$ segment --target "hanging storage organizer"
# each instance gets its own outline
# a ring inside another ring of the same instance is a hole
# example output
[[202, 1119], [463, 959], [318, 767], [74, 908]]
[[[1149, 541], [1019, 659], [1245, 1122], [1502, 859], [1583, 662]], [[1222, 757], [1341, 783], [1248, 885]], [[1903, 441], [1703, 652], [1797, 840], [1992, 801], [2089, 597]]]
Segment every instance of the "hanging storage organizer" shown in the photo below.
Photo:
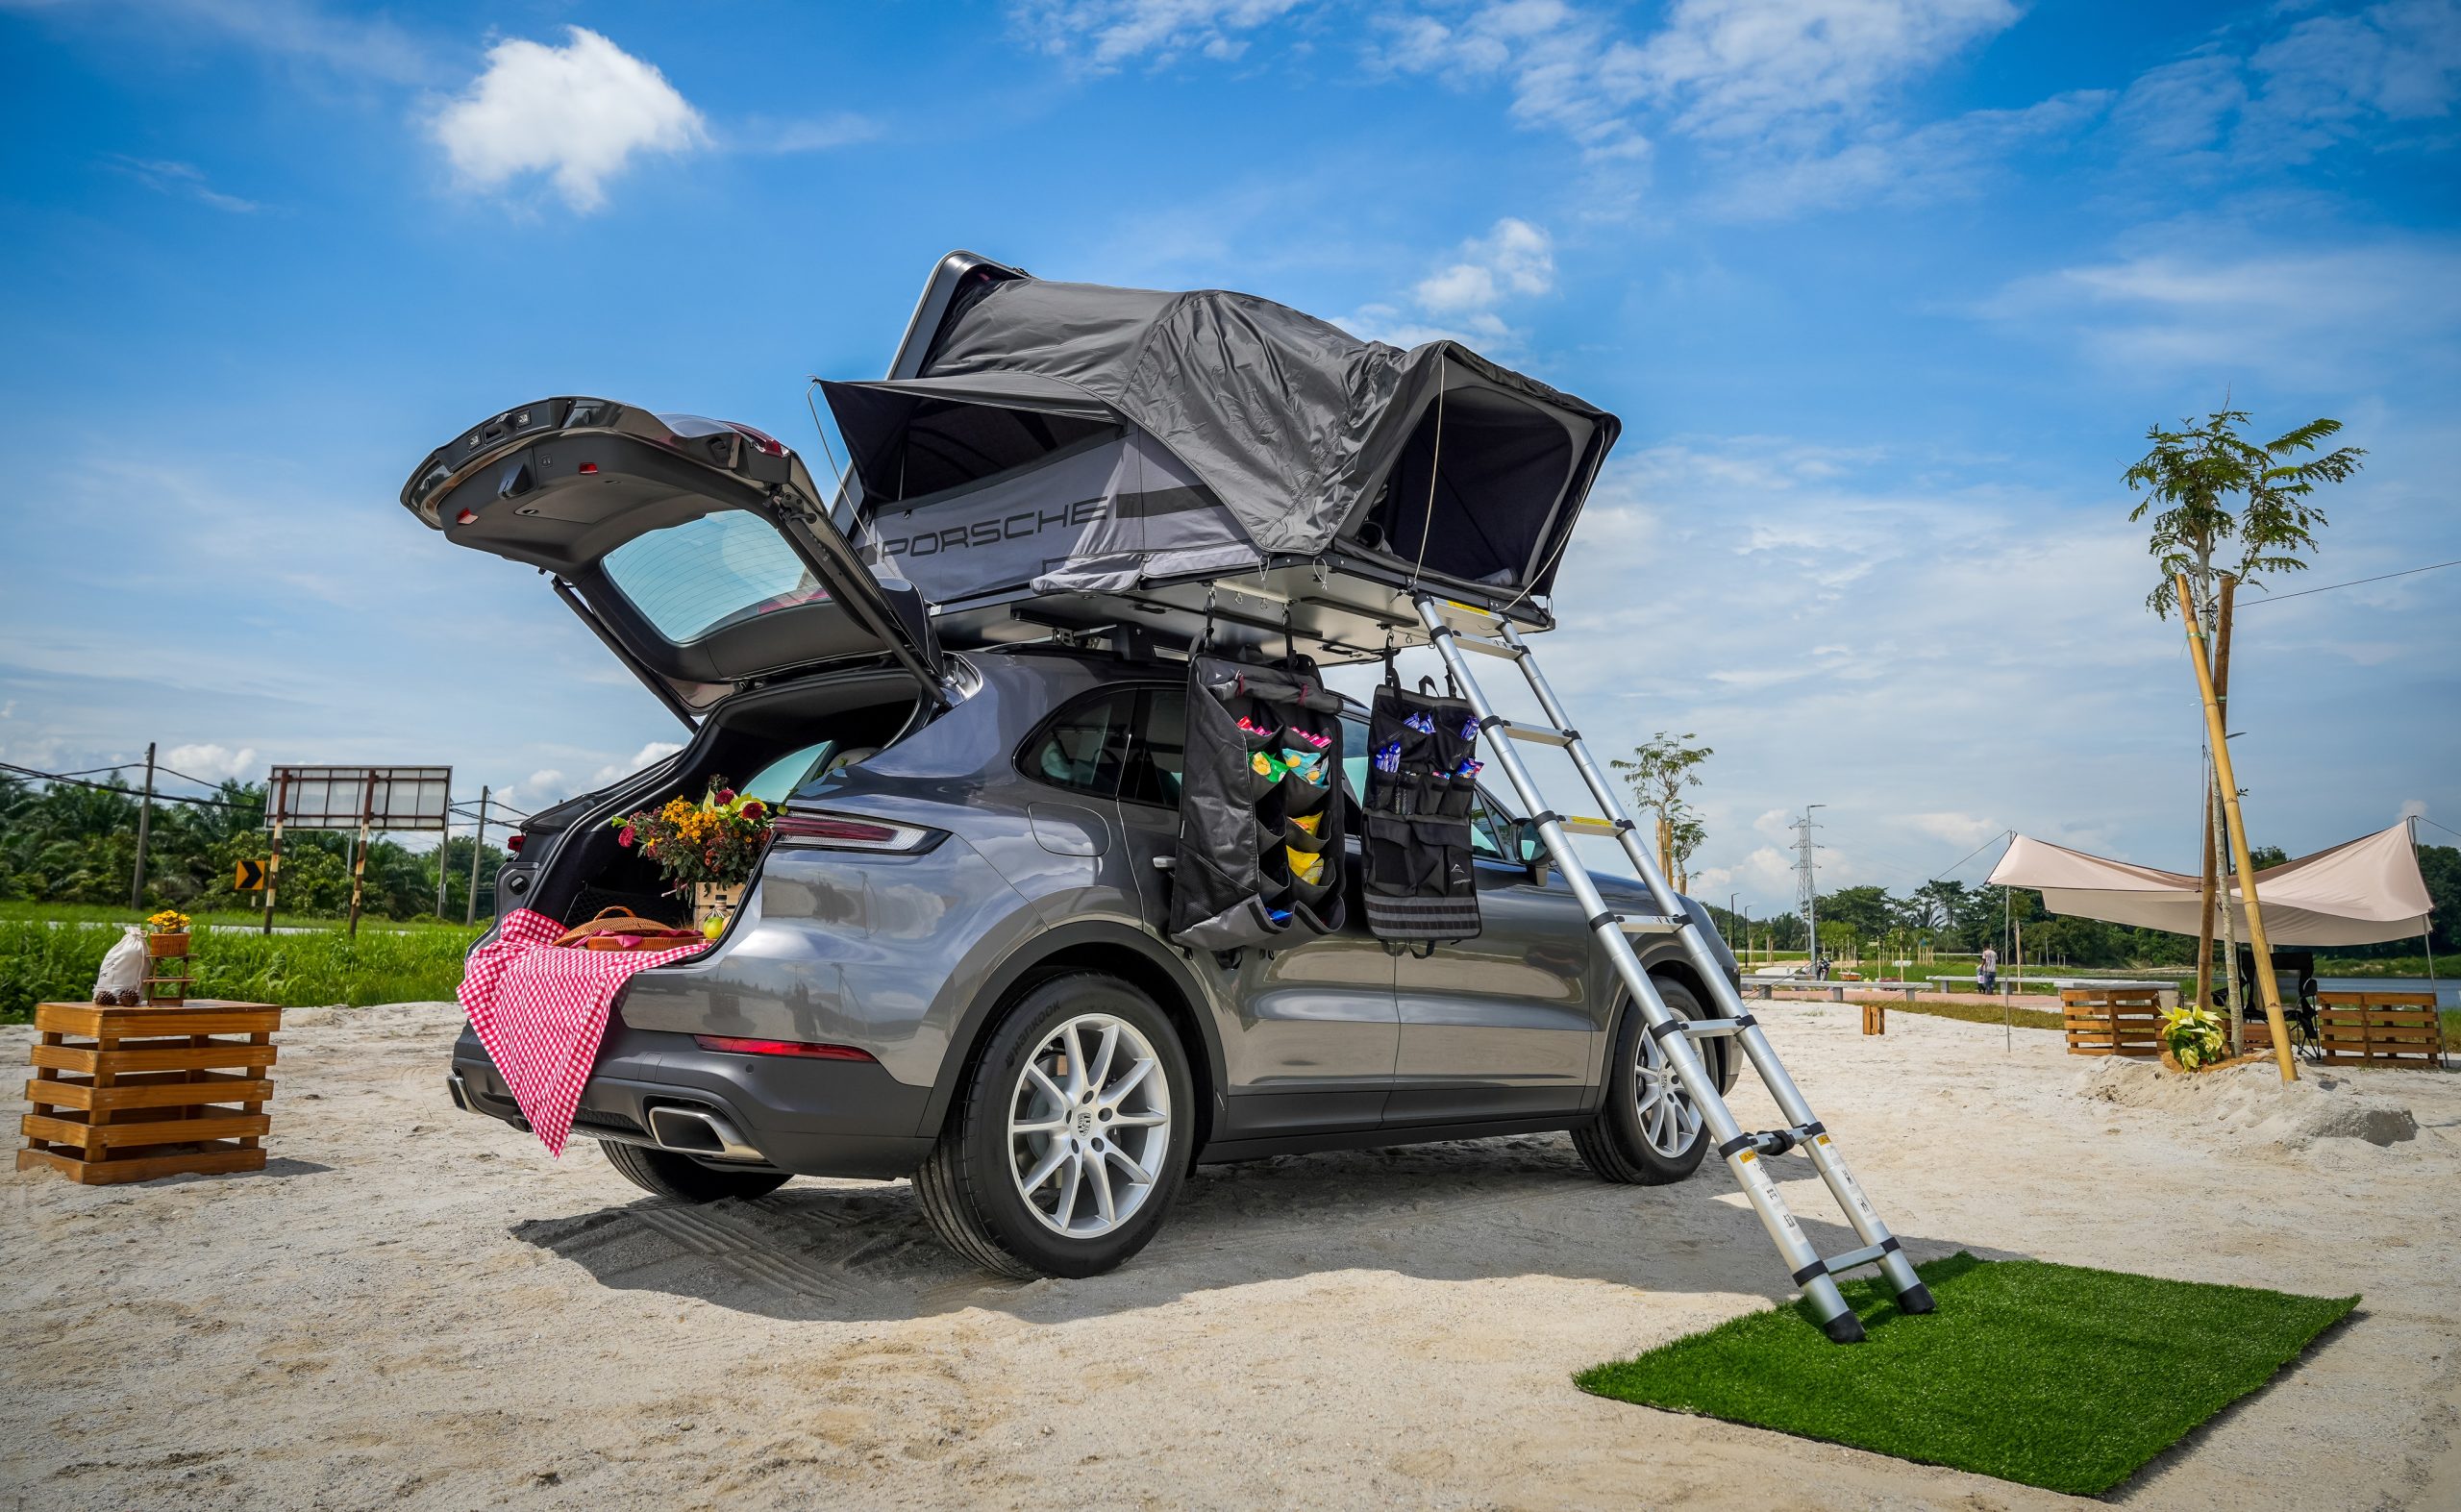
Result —
[[1170, 938], [1181, 945], [1223, 952], [1330, 932], [1342, 925], [1343, 797], [1340, 702], [1303, 661], [1284, 667], [1248, 665], [1199, 654], [1191, 659], [1180, 837], [1173, 874]]
[[1477, 937], [1481, 929], [1471, 846], [1471, 816], [1478, 801], [1477, 716], [1467, 700], [1434, 695], [1427, 680], [1415, 694], [1402, 687], [1388, 659], [1386, 680], [1374, 696], [1371, 714], [1365, 806], [1365, 904], [1369, 930], [1380, 939], [1429, 943]]

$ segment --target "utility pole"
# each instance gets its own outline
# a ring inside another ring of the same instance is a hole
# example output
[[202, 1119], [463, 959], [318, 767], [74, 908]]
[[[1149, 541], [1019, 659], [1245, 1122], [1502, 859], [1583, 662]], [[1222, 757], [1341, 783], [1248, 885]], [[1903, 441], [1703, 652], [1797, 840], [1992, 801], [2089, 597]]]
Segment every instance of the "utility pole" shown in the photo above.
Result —
[[1802, 818], [1788, 828], [1797, 830], [1799, 910], [1805, 923], [1807, 941], [1807, 961], [1816, 964], [1819, 954], [1816, 920], [1816, 873], [1812, 831], [1820, 827], [1810, 817], [1814, 809], [1827, 806], [1823, 804], [1806, 805]]
[[443, 918], [446, 903], [446, 882], [449, 855], [450, 815], [448, 796], [448, 806], [442, 833], [439, 838], [435, 862], [437, 877], [435, 911], [440, 922]]
[[474, 925], [476, 916], [476, 899], [479, 885], [481, 858], [484, 852], [486, 817], [490, 789], [483, 784], [473, 847], [468, 896], [466, 900], [465, 925]]
[[150, 827], [151, 805], [155, 781], [156, 743], [148, 742], [143, 796], [137, 831], [131, 906], [133, 911], [141, 911]]

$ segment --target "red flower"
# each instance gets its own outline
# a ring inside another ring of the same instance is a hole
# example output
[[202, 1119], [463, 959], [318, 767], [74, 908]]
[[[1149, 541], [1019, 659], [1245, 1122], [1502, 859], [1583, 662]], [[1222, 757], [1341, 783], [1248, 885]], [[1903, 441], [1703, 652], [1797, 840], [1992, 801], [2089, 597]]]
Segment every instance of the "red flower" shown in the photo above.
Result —
[[617, 838], [620, 846], [628, 848], [634, 844], [635, 836], [634, 828], [628, 824], [619, 830]]
[[740, 811], [745, 818], [758, 819], [767, 812], [765, 806], [759, 800], [751, 800], [746, 803]]
[[735, 790], [729, 788], [721, 788], [715, 795], [716, 802], [723, 804], [733, 803], [736, 796]]

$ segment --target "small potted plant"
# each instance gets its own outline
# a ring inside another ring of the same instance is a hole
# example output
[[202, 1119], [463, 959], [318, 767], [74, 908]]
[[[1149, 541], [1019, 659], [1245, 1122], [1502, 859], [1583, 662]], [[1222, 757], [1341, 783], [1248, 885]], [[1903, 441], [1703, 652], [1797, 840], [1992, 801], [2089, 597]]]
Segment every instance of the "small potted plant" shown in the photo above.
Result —
[[767, 806], [726, 787], [723, 779], [712, 779], [703, 799], [696, 804], [679, 795], [655, 810], [638, 810], [611, 821], [620, 845], [638, 848], [659, 866], [674, 896], [692, 898], [694, 920], [708, 938], [722, 934], [767, 841], [772, 818]]
[[147, 1001], [165, 1005], [183, 1004], [188, 978], [185, 965], [190, 952], [190, 918], [178, 910], [165, 908], [148, 917], [146, 924], [145, 946], [147, 968], [144, 985]]
[[2208, 1007], [2188, 1004], [2162, 1011], [2162, 1059], [2167, 1067], [2187, 1073], [2212, 1068], [2226, 1057], [2227, 1050], [2221, 1017]]

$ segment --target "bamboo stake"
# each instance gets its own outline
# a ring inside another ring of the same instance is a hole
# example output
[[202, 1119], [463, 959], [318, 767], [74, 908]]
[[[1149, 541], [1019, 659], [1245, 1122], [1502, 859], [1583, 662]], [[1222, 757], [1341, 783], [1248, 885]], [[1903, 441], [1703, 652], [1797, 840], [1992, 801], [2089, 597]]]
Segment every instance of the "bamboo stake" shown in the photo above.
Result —
[[2195, 615], [2186, 574], [2176, 574], [2176, 586], [2187, 625], [2191, 660], [2200, 685], [2233, 860], [2243, 894], [2256, 973], [2280, 1078], [2286, 1084], [2298, 1079], [2264, 926], [2235, 779], [2202, 628]]

